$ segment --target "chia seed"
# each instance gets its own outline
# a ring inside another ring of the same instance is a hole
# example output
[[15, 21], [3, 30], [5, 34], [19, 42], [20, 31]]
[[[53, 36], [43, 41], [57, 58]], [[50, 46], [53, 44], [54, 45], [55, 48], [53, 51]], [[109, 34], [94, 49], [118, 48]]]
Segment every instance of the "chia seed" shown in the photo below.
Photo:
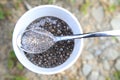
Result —
[[[74, 40], [63, 40], [65, 41], [60, 41], [56, 43], [46, 51], [38, 54], [30, 54], [26, 52], [25, 53], [26, 57], [34, 64], [38, 66], [46, 68], [50, 68], [55, 67], [64, 63], [70, 56], [73, 50], [74, 46]], [[46, 17], [42, 17], [37, 19], [30, 24], [26, 29], [36, 29], [40, 27], [40, 28], [44, 28], [46, 30], [50, 32], [55, 36], [65, 36], [74, 34], [72, 32], [72, 31], [67, 23], [60, 19], [56, 17], [50, 16], [44, 16]]]

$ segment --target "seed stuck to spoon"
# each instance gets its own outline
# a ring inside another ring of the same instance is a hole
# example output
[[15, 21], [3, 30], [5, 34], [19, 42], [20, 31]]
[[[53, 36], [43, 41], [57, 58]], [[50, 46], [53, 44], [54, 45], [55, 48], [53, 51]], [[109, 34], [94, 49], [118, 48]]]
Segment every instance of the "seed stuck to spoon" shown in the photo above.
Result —
[[57, 42], [59, 41], [71, 39], [85, 38], [96, 37], [107, 37], [116, 36], [120, 36], [120, 30], [105, 31], [101, 32], [95, 32], [91, 33], [79, 34], [68, 36], [58, 36], [58, 37], [53, 35], [51, 32], [49, 32], [46, 30], [42, 28], [39, 28], [35, 29], [29, 29], [23, 32], [23, 34], [18, 36], [17, 41], [18, 47], [24, 51], [29, 53], [34, 54], [41, 53], [46, 51]]
[[51, 33], [47, 31], [42, 28], [38, 28], [40, 29], [33, 29], [25, 30], [23, 33], [23, 35], [18, 36], [17, 41], [19, 49], [20, 47], [23, 51], [34, 54], [37, 53], [41, 53], [47, 50], [53, 45], [55, 44], [53, 38], [54, 40], [53, 36], [54, 37]]

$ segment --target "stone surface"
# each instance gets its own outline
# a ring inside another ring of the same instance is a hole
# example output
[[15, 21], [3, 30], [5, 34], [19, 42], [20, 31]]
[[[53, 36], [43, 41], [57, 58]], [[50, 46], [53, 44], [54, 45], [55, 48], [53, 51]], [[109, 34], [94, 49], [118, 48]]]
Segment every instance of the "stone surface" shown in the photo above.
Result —
[[97, 49], [95, 52], [95, 56], [99, 56], [102, 52], [101, 50]]
[[74, 64], [71, 68], [70, 66], [70, 69], [72, 74], [76, 74], [77, 70], [77, 69]]
[[[115, 48], [114, 49], [113, 45], [120, 45], [118, 41], [119, 40], [114, 40], [114, 44], [112, 41], [113, 41], [113, 38], [108, 38], [102, 37], [100, 38], [90, 38], [84, 39], [84, 47], [81, 54], [82, 54], [74, 65], [69, 68], [63, 72], [53, 75], [45, 75], [37, 74], [26, 69], [26, 67], [23, 71], [26, 73], [24, 74], [25, 75], [21, 74], [22, 76], [26, 76], [28, 79], [29, 80], [106, 80], [106, 76], [111, 76], [113, 71], [120, 70], [120, 59], [117, 58], [120, 58], [120, 50], [118, 46]], [[84, 33], [88, 32], [101, 31], [116, 29], [120, 29], [120, 10], [119, 12], [120, 7], [116, 7], [116, 9], [112, 14], [107, 11], [106, 7], [108, 7], [108, 5], [117, 4], [119, 4], [115, 2], [119, 0], [99, 0], [101, 1], [95, 0], [90, 0], [90, 5], [91, 6], [87, 7], [86, 6], [86, 1], [82, 0], [38, 0], [26, 0], [28, 3], [34, 7], [38, 5], [52, 4], [57, 5], [63, 7], [68, 10], [76, 16], [82, 27]], [[12, 50], [12, 42], [11, 44], [12, 35], [11, 33], [13, 32], [14, 26], [19, 18], [22, 16], [26, 9], [24, 8], [23, 3], [21, 4], [20, 2], [22, 1], [17, 2], [18, 0], [9, 1], [7, 0], [3, 0], [5, 1], [0, 1], [0, 5], [4, 3], [10, 6], [9, 8], [10, 13], [12, 14], [11, 19], [6, 18], [3, 20], [0, 19], [0, 65], [0, 80], [12, 80], [10, 79], [6, 79], [6, 75], [10, 75], [15, 76], [9, 73], [12, 73], [8, 70], [7, 65], [8, 52]], [[85, 15], [81, 14], [80, 8], [83, 6], [84, 8], [88, 8], [87, 13], [88, 11], [87, 15]], [[2, 6], [7, 12], [6, 6], [7, 5], [2, 5]], [[16, 74], [17, 71], [14, 70]], [[87, 3], [88, 5], [89, 3], [89, 2]], [[84, 5], [85, 3], [85, 6], [82, 5]], [[1, 5], [0, 8], [1, 10]], [[115, 79], [110, 79], [113, 80]], [[17, 7], [16, 5], [17, 3]]]
[[115, 29], [120, 29], [120, 17], [116, 17], [111, 20], [111, 24], [114, 30]]
[[89, 64], [84, 64], [82, 70], [84, 76], [86, 76], [91, 72], [92, 68]]
[[88, 60], [92, 60], [94, 57], [95, 56], [90, 53], [89, 53], [85, 55], [84, 58], [84, 59]]
[[88, 78], [88, 80], [98, 80], [99, 74], [99, 72], [97, 71], [93, 71]]
[[98, 77], [98, 80], [106, 80], [104, 76], [103, 77], [102, 75]]
[[104, 12], [103, 7], [99, 6], [100, 7], [94, 8], [92, 10], [92, 15], [97, 22], [101, 23], [103, 20], [104, 16]]
[[107, 60], [104, 60], [103, 65], [104, 69], [106, 70], [110, 70], [110, 65]]
[[[120, 15], [116, 17], [111, 20], [111, 24], [113, 29], [116, 30], [120, 29]], [[120, 37], [118, 37], [117, 38], [120, 42]]]
[[120, 1], [118, 0], [109, 0], [109, 1], [111, 5], [116, 4], [114, 5], [119, 5]]
[[119, 53], [115, 50], [113, 49], [115, 48], [110, 48], [106, 50], [105, 53], [102, 54], [105, 54], [105, 58], [108, 60], [114, 60], [118, 58], [119, 57]]
[[115, 67], [116, 69], [120, 71], [120, 60], [119, 58], [116, 62]]

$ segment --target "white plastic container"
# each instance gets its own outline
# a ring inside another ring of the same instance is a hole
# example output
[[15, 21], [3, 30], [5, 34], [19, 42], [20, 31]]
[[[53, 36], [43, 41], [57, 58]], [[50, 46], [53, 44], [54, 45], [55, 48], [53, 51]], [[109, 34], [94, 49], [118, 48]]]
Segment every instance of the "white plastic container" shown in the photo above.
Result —
[[31, 22], [38, 18], [45, 16], [52, 16], [57, 17], [63, 20], [69, 25], [72, 30], [74, 34], [82, 34], [82, 30], [80, 25], [77, 19], [68, 11], [63, 8], [53, 5], [42, 5], [44, 6], [39, 6], [32, 9], [28, 11], [20, 18], [16, 24], [14, 29], [13, 36], [12, 40], [13, 48], [18, 59], [21, 63], [22, 64], [28, 69], [36, 73], [43, 74], [53, 74], [58, 73], [68, 68], [75, 63], [79, 56], [80, 56], [83, 46], [83, 39], [76, 39], [75, 42], [74, 48], [72, 53], [68, 59], [67, 60], [67, 61], [60, 65], [56, 67], [52, 68], [43, 68], [35, 65], [31, 62], [28, 60], [23, 51], [19, 49], [16, 42], [17, 38], [18, 35], [22, 33]]

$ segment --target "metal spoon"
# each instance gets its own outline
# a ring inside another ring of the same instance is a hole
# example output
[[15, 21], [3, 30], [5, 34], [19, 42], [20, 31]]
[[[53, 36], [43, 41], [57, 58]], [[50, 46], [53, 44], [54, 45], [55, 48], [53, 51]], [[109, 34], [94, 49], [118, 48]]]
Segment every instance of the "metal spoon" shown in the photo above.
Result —
[[64, 40], [75, 39], [87, 38], [94, 37], [109, 37], [116, 36], [120, 36], [120, 30], [102, 31], [104, 32], [95, 32], [80, 34], [76, 34], [68, 36], [55, 36], [51, 33], [41, 28], [37, 29], [30, 29], [23, 32], [23, 34], [19, 35], [17, 39], [17, 43], [19, 48], [26, 52], [30, 53], [31, 54], [36, 54], [41, 53], [48, 50], [51, 46], [53, 46], [56, 42]]

